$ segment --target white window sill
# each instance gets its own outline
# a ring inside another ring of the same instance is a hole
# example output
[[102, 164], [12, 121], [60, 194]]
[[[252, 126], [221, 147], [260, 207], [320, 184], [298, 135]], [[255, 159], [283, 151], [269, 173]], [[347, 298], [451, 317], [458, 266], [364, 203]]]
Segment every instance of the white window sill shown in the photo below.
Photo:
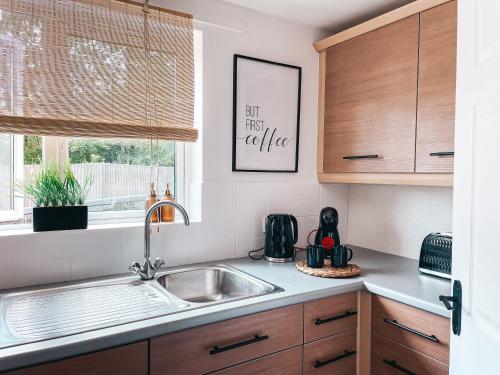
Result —
[[23, 216], [17, 212], [13, 210], [8, 210], [10, 211], [0, 211], [0, 222], [15, 222], [21, 219], [22, 219]]
[[[121, 223], [97, 224], [89, 224], [87, 229], [79, 230], [52, 231], [44, 232], [33, 232], [31, 225], [22, 225], [18, 224], [14, 226], [18, 228], [14, 228], [13, 229], [14, 225], [9, 228], [3, 229], [2, 230], [0, 226], [0, 237], [19, 236], [28, 236], [41, 234], [54, 233], [54, 234], [61, 233], [67, 233], [87, 231], [98, 231], [103, 230], [122, 229], [140, 227], [144, 227], [144, 222], [142, 219], [141, 221]], [[173, 225], [178, 226], [184, 226], [184, 222], [181, 220], [177, 220], [174, 222], [153, 224], [156, 225], [160, 225], [160, 227]], [[200, 221], [191, 221], [191, 224], [199, 222]]]

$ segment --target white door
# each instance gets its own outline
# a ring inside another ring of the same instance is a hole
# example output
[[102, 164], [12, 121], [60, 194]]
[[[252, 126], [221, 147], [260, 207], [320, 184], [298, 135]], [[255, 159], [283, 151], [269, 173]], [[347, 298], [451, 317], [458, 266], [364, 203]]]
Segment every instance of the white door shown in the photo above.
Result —
[[462, 312], [462, 324], [460, 337], [453, 334], [451, 344], [450, 373], [454, 375], [489, 374], [500, 374], [500, 89], [500, 0], [458, 0], [458, 38], [455, 165], [453, 226], [454, 237], [453, 247], [453, 278], [461, 281], [463, 289]]

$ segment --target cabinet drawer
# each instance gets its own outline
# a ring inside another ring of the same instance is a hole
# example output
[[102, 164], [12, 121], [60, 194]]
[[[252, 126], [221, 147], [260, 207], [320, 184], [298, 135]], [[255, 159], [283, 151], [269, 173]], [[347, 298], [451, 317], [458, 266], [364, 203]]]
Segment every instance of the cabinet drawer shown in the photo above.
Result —
[[356, 375], [356, 331], [351, 331], [319, 340], [305, 345], [304, 348], [304, 374], [318, 375], [325, 374], [348, 375]]
[[306, 303], [304, 306], [304, 338], [305, 342], [309, 342], [340, 333], [350, 331], [356, 328], [357, 322], [357, 293], [353, 292], [337, 296], [330, 297]]
[[300, 346], [270, 355], [222, 370], [212, 373], [215, 375], [302, 375], [302, 347]]
[[303, 306], [300, 304], [212, 324], [159, 337], [152, 339], [150, 349], [152, 375], [169, 374], [198, 374], [217, 370], [302, 344], [303, 330]]
[[145, 341], [120, 347], [58, 361], [5, 373], [5, 375], [51, 375], [55, 374], [76, 375], [106, 375], [110, 374], [131, 375], [148, 375], [148, 343]]
[[449, 362], [450, 320], [449, 319], [426, 312], [392, 300], [377, 296], [373, 296], [372, 301], [372, 331], [381, 335], [394, 340], [421, 353], [428, 355], [445, 363]]
[[372, 334], [372, 348], [371, 375], [398, 375], [405, 374], [432, 375], [443, 375], [448, 374], [448, 366], [441, 362], [403, 346], [391, 340], [384, 338], [377, 334]]

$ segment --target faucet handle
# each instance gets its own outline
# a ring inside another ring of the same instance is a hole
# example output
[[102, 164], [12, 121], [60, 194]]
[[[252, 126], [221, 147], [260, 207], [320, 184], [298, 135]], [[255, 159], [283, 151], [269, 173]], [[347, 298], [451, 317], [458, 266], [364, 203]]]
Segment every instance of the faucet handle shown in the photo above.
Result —
[[160, 259], [161, 258], [156, 258], [154, 264], [154, 269], [157, 270], [163, 267], [164, 265], [165, 267], [165, 263], [164, 260]]
[[129, 267], [129, 271], [137, 273], [137, 271], [140, 271], [142, 267], [141, 267], [140, 263], [136, 262], [133, 262]]

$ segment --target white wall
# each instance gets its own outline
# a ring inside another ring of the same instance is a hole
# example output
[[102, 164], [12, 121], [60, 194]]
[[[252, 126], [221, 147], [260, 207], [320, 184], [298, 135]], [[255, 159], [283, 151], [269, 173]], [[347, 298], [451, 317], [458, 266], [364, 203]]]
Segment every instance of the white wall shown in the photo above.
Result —
[[[203, 168], [191, 191], [202, 196], [202, 218], [187, 228], [179, 224], [164, 224], [152, 236], [152, 256], [163, 256], [169, 266], [243, 256], [250, 250], [263, 246], [262, 218], [269, 213], [279, 211], [294, 213], [299, 220], [300, 234], [299, 245], [304, 245], [306, 234], [317, 226], [319, 208], [329, 205], [339, 208], [341, 220], [340, 229], [342, 238], [347, 239], [347, 185], [319, 185], [315, 178], [318, 57], [311, 44], [325, 35], [321, 31], [287, 22], [218, 1], [206, 0], [156, 0], [153, 4], [193, 13], [196, 20], [196, 27], [203, 30], [203, 124], [201, 144]], [[302, 66], [302, 93], [299, 172], [290, 174], [270, 173], [231, 173], [232, 99], [232, 61], [235, 53]], [[0, 260], [2, 264], [0, 275], [0, 289], [42, 283], [56, 282], [126, 272], [130, 262], [142, 259], [143, 243], [143, 229], [140, 223], [134, 226], [94, 227], [86, 231], [75, 231], [52, 233], [0, 233]]]
[[390, 186], [349, 185], [348, 242], [352, 244], [411, 258], [418, 259], [421, 243], [425, 236], [431, 232], [444, 231], [452, 231], [452, 188]]

